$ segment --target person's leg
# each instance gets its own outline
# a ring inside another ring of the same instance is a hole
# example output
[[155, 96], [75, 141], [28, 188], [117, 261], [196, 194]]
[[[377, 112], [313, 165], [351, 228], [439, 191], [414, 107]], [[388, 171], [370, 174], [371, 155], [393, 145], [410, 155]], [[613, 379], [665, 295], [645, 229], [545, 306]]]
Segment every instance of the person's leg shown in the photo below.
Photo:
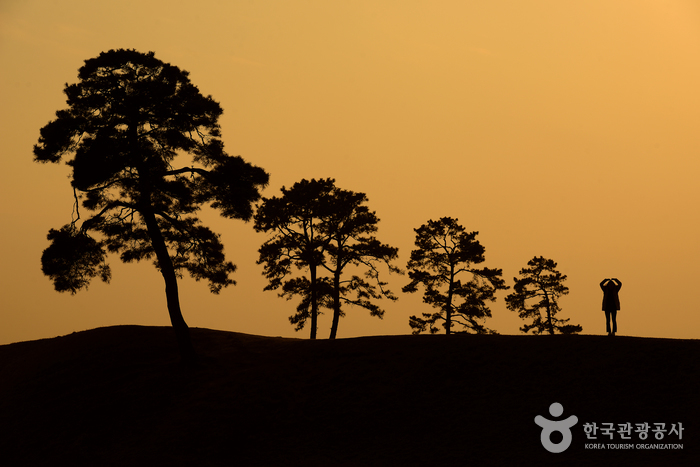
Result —
[[605, 311], [606, 321], [606, 330], [609, 335], [611, 333], [610, 320], [610, 311], [608, 310], [603, 310]]
[[613, 335], [617, 332], [617, 325], [616, 320], [617, 310], [611, 310], [612, 327], [612, 331]]

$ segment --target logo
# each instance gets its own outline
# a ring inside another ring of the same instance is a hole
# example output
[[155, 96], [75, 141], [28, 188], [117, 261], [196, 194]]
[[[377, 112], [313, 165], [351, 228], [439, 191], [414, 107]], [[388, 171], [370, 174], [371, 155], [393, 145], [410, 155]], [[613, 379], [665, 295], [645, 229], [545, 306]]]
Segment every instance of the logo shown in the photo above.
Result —
[[[548, 419], [538, 414], [534, 420], [537, 425], [542, 427], [541, 442], [544, 448], [551, 453], [560, 453], [566, 450], [570, 445], [572, 441], [572, 437], [571, 428], [578, 422], [578, 418], [572, 415], [566, 419], [556, 421]], [[550, 415], [557, 418], [563, 414], [563, 406], [556, 402], [550, 405], [549, 410]], [[558, 443], [553, 443], [550, 438], [551, 434], [556, 431], [561, 432], [563, 439]]]

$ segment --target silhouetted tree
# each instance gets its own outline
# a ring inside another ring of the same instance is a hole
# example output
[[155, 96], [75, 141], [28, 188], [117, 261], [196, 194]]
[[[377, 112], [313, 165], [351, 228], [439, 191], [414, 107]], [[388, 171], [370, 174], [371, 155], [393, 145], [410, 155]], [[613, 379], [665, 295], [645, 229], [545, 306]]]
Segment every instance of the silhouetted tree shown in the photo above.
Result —
[[[121, 49], [107, 52], [86, 61], [79, 71], [79, 83], [65, 86], [68, 108], [57, 112], [57, 118], [41, 129], [39, 143], [34, 148], [35, 161], [58, 163], [66, 154], [74, 157], [66, 162], [72, 169], [71, 183], [75, 198], [74, 215], [71, 223], [48, 233], [51, 244], [42, 254], [42, 270], [53, 280], [56, 290], [76, 292], [97, 276], [109, 282], [110, 270], [105, 261], [107, 252], [118, 253], [124, 263], [152, 258], [164, 279], [168, 310], [183, 359], [190, 360], [195, 356], [189, 336], [189, 331], [180, 309], [177, 280], [184, 268], [195, 280], [206, 279], [213, 293], [235, 282], [229, 277], [236, 267], [226, 260], [219, 236], [201, 224], [196, 214], [203, 204], [208, 203], [225, 217], [249, 220], [253, 213], [252, 203], [260, 198], [259, 189], [268, 183], [268, 175], [264, 170], [225, 153], [218, 122], [223, 109], [210, 97], [204, 97], [190, 81], [187, 72], [156, 59], [153, 52], [147, 54]], [[93, 214], [81, 222], [80, 207]], [[180, 160], [187, 155], [192, 156], [189, 162]], [[172, 166], [178, 160], [179, 168]]]
[[581, 332], [583, 328], [579, 325], [567, 325], [569, 319], [562, 320], [555, 317], [561, 309], [557, 303], [560, 297], [569, 293], [569, 289], [562, 283], [568, 278], [556, 270], [557, 263], [550, 259], [546, 259], [540, 256], [532, 259], [527, 263], [528, 267], [521, 269], [519, 273], [521, 277], [515, 279], [514, 291], [505, 298], [508, 309], [517, 312], [522, 320], [532, 319], [531, 324], [525, 324], [520, 330], [526, 333], [533, 329], [533, 334], [540, 334], [546, 331], [553, 335], [557, 331], [564, 334], [569, 334]]
[[[294, 184], [289, 190], [282, 186], [282, 197], [264, 198], [254, 217], [256, 231], [271, 232], [275, 234], [260, 247], [258, 264], [264, 264], [264, 274], [270, 282], [263, 290], [274, 290], [282, 287], [280, 295], [290, 299], [295, 295], [299, 295], [303, 298], [297, 307], [297, 313], [289, 318], [297, 331], [303, 328], [307, 319], [311, 319], [310, 339], [316, 339], [319, 308], [319, 303], [323, 302], [330, 308], [330, 282], [325, 278], [319, 278], [317, 273], [318, 267], [324, 263], [324, 255], [330, 239], [319, 227], [320, 223], [329, 216], [330, 198], [335, 188], [333, 179], [303, 180]], [[292, 272], [293, 265], [296, 269], [308, 269], [309, 278], [304, 276], [286, 279]]]
[[[453, 324], [460, 324], [466, 332], [470, 329], [478, 333], [496, 333], [477, 321], [492, 316], [490, 310], [486, 305], [486, 301], [495, 301], [496, 290], [509, 288], [501, 277], [502, 269], [477, 268], [472, 266], [484, 262], [485, 249], [475, 238], [478, 232], [466, 233], [464, 227], [458, 224], [458, 219], [444, 217], [436, 221], [430, 220], [416, 230], [415, 248], [412, 252], [407, 267], [411, 282], [401, 289], [405, 292], [412, 293], [417, 291], [420, 284], [425, 288], [423, 301], [440, 310], [434, 313], [423, 313], [423, 319], [412, 315], [408, 321], [415, 335], [429, 329], [432, 334], [438, 332], [437, 322], [441, 321], [447, 335], [451, 333]], [[463, 282], [458, 276], [469, 276], [469, 281]]]
[[[383, 317], [384, 311], [372, 301], [384, 297], [395, 300], [395, 296], [386, 288], [386, 283], [379, 280], [379, 263], [385, 263], [391, 273], [401, 271], [390, 264], [397, 256], [397, 249], [381, 243], [371, 234], [377, 231], [378, 217], [363, 204], [367, 201], [366, 195], [336, 188], [334, 178], [297, 182], [288, 190], [282, 187], [282, 196], [264, 199], [255, 216], [255, 228], [259, 231], [273, 231], [274, 235], [261, 246], [259, 264], [265, 264], [263, 274], [270, 280], [265, 290], [283, 289], [279, 295], [290, 299], [295, 295], [302, 297], [295, 314], [288, 319], [298, 330], [302, 329], [307, 319], [311, 318], [311, 339], [316, 337], [317, 321], [320, 308], [333, 308], [333, 316], [330, 339], [336, 338], [340, 316], [344, 315], [340, 303], [356, 305], [368, 309], [373, 316]], [[364, 278], [357, 275], [342, 279], [347, 266], [366, 268]], [[290, 277], [294, 268], [308, 270], [310, 276]], [[320, 277], [318, 273], [320, 266], [331, 273], [331, 277]]]
[[[332, 275], [332, 292], [333, 316], [330, 339], [336, 338], [340, 317], [344, 316], [340, 302], [362, 307], [369, 310], [371, 316], [383, 317], [384, 311], [371, 300], [384, 298], [397, 301], [396, 296], [386, 288], [387, 283], [379, 280], [379, 264], [384, 263], [390, 272], [403, 273], [400, 269], [390, 263], [398, 257], [398, 249], [382, 243], [373, 235], [378, 229], [379, 217], [364, 204], [369, 200], [365, 194], [335, 188], [329, 198], [329, 214], [321, 225], [321, 230], [330, 240], [327, 249], [330, 260], [322, 264]], [[358, 266], [366, 270], [363, 278], [354, 274], [347, 279], [342, 278], [347, 266]]]

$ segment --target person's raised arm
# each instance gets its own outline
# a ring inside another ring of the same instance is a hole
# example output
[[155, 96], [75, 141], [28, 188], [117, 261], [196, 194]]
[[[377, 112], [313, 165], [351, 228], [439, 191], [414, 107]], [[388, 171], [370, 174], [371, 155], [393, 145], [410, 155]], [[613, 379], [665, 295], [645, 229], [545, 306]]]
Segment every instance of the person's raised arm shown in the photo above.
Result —
[[613, 278], [612, 281], [615, 282], [617, 291], [618, 290], [620, 290], [622, 286], [622, 282], [618, 279], [617, 278]]
[[607, 278], [601, 281], [600, 286], [602, 290], [605, 290], [604, 286], [605, 284], [608, 280]]

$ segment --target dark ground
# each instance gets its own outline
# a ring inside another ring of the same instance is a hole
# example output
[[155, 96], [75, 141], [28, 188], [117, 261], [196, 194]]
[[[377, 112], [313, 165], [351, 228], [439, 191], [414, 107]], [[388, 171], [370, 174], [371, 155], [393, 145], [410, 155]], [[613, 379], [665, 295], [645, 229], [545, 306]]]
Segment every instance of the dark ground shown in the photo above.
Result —
[[[376, 466], [559, 465], [700, 465], [700, 340], [684, 340], [591, 336], [396, 336], [314, 341], [263, 337], [193, 328], [193, 340], [203, 360], [196, 368], [181, 367], [171, 328], [120, 326], [75, 333], [64, 337], [0, 346], [0, 465], [171, 466]], [[585, 423], [683, 423], [682, 440], [673, 434], [661, 441], [630, 439], [587, 441], [581, 425]], [[534, 417], [539, 414], [552, 419], [547, 410], [554, 401], [563, 404], [565, 418], [574, 413], [578, 418], [571, 447], [559, 455], [544, 451]], [[683, 443], [683, 450], [664, 451], [584, 449], [590, 443]]]

